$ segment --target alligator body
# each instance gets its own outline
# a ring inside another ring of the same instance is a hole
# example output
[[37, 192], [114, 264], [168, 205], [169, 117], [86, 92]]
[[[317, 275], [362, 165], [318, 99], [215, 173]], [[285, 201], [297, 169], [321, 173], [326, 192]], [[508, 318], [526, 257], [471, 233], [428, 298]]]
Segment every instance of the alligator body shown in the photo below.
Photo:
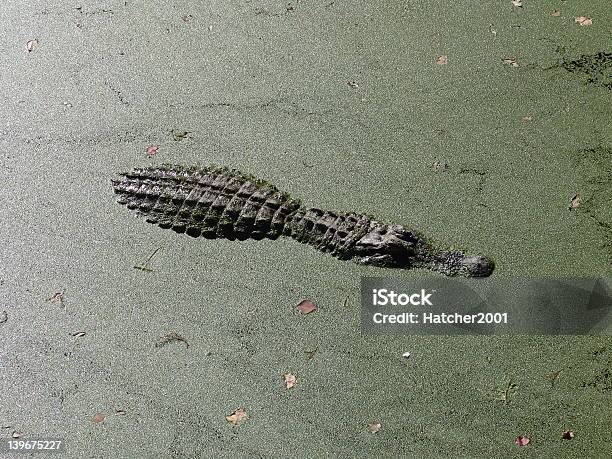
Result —
[[212, 167], [165, 166], [136, 168], [122, 175], [121, 179], [112, 181], [118, 202], [146, 217], [148, 222], [194, 237], [238, 239], [275, 239], [281, 236], [288, 236], [300, 242], [311, 245], [340, 259], [392, 268], [427, 268], [449, 275], [460, 275], [482, 277], [490, 275], [494, 268], [493, 262], [482, 256], [469, 256], [457, 250], [441, 250], [420, 234], [404, 226], [382, 223], [367, 215], [352, 213], [343, 213], [303, 207], [301, 202], [266, 182], [234, 170]]

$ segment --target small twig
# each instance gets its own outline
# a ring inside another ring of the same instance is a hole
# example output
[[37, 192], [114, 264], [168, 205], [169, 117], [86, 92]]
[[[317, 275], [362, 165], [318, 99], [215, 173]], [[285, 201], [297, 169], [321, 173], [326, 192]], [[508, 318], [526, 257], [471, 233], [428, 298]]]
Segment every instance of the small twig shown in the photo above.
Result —
[[136, 269], [147, 272], [153, 272], [153, 269], [149, 268], [148, 266], [150, 262], [155, 255], [162, 248], [161, 246], [157, 248], [153, 251], [153, 252], [141, 266], [134, 266], [134, 269]]

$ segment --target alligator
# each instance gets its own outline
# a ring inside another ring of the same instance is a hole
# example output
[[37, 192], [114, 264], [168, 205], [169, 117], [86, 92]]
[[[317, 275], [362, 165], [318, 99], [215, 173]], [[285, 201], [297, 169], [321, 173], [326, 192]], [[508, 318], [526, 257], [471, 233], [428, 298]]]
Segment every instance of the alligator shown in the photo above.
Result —
[[449, 276], [486, 277], [494, 271], [494, 263], [486, 257], [465, 254], [460, 250], [442, 249], [418, 232], [405, 226], [383, 223], [368, 215], [356, 213], [344, 213], [304, 207], [300, 201], [265, 181], [232, 169], [213, 166], [203, 167], [197, 166], [163, 165], [136, 168], [111, 181], [119, 203], [145, 217], [147, 222], [194, 237], [223, 238], [232, 240], [261, 239], [276, 239], [282, 236], [288, 236], [300, 242], [308, 244], [341, 260], [352, 260], [358, 263], [390, 268], [426, 268]]

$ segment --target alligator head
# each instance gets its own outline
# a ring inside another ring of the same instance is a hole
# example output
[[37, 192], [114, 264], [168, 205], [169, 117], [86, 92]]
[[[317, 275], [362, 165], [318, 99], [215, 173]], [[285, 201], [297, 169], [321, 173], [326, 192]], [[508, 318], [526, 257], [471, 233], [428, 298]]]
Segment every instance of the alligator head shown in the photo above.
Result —
[[485, 277], [490, 275], [494, 268], [494, 263], [486, 257], [467, 255], [459, 251], [439, 251], [424, 241], [423, 237], [400, 225], [385, 225], [373, 221], [369, 231], [356, 242], [353, 248], [354, 260], [360, 263], [392, 268], [407, 268], [420, 267], [432, 269], [451, 276], [459, 275], [471, 277]]

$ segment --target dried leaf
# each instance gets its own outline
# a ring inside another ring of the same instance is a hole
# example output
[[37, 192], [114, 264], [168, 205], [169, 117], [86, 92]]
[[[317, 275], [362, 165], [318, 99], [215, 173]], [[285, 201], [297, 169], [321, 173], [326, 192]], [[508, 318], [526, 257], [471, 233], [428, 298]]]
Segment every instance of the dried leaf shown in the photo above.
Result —
[[513, 6], [517, 7], [521, 7], [523, 6], [522, 4], [522, 0], [512, 0], [511, 2]]
[[283, 380], [287, 389], [291, 389], [296, 384], [297, 380], [296, 376], [290, 373], [287, 373], [283, 375]]
[[552, 12], [551, 15], [555, 17], [559, 17], [561, 16], [561, 12], [556, 10]]
[[304, 314], [308, 314], [317, 311], [317, 307], [312, 301], [308, 300], [303, 300], [297, 305], [297, 309], [299, 313]]
[[86, 335], [86, 332], [82, 331], [78, 331], [80, 332], [76, 332], [70, 333], [70, 336], [77, 337], [82, 337]]
[[515, 438], [514, 443], [518, 446], [525, 446], [530, 443], [530, 441], [529, 437], [525, 436], [520, 436]]
[[436, 160], [432, 165], [433, 170], [436, 171], [445, 170], [448, 168], [448, 164], [444, 162], [439, 162], [441, 161]]
[[556, 370], [558, 371], [553, 371], [549, 373], [546, 374], [545, 377], [547, 379], [554, 382], [560, 378], [560, 375], [563, 370]]
[[367, 425], [367, 431], [370, 433], [374, 434], [380, 431], [381, 429], [381, 424], [379, 423], [371, 423]]
[[23, 434], [24, 433], [20, 432], [14, 430], [11, 435], [12, 438], [16, 439], [20, 438]]
[[180, 141], [186, 138], [190, 132], [188, 131], [181, 131], [171, 130], [171, 132], [174, 141]]
[[436, 63], [439, 65], [446, 65], [448, 62], [448, 56], [446, 55], [439, 55], [436, 59]]
[[359, 86], [355, 81], [349, 80], [348, 82], [347, 80], [347, 85], [350, 87], [354, 89], [358, 89], [359, 87]]
[[189, 342], [188, 344], [187, 340], [177, 333], [173, 332], [172, 332], [160, 337], [160, 338], [158, 342], [156, 343], [156, 347], [161, 347], [174, 342], [181, 342], [185, 343], [187, 348], [189, 347]]
[[593, 22], [591, 18], [585, 16], [575, 17], [575, 22], [579, 24], [581, 26], [588, 26], [592, 25]]
[[513, 67], [517, 67], [519, 66], [516, 59], [514, 58], [505, 58], [501, 61], [505, 64]]
[[248, 419], [248, 415], [245, 410], [244, 408], [239, 408], [236, 410], [231, 414], [225, 417], [227, 421], [228, 422], [234, 425], [238, 425], [244, 421]]
[[576, 193], [572, 198], [570, 202], [570, 204], [568, 208], [571, 210], [578, 208], [580, 205], [580, 198]]
[[146, 153], [150, 155], [152, 155], [156, 154], [159, 148], [156, 146], [150, 146], [146, 148]]
[[96, 423], [100, 423], [104, 421], [106, 416], [102, 413], [96, 413], [92, 418], [92, 422]]
[[28, 53], [29, 53], [33, 52], [38, 45], [38, 40], [36, 39], [32, 39], [34, 40], [29, 40], [26, 44], [26, 48]]
[[565, 430], [562, 434], [562, 438], [566, 440], [570, 440], [574, 438], [575, 436], [574, 432], [570, 430]]
[[46, 300], [47, 301], [51, 303], [59, 303], [63, 305], [63, 303], [65, 299], [65, 290], [61, 291], [63, 292], [55, 292], [51, 297]]
[[8, 314], [7, 311], [4, 311], [0, 312], [0, 323], [4, 323], [7, 322], [8, 318]]
[[305, 351], [304, 352], [306, 355], [308, 360], [311, 360], [315, 355], [318, 350], [319, 349], [313, 349], [315, 350]]

